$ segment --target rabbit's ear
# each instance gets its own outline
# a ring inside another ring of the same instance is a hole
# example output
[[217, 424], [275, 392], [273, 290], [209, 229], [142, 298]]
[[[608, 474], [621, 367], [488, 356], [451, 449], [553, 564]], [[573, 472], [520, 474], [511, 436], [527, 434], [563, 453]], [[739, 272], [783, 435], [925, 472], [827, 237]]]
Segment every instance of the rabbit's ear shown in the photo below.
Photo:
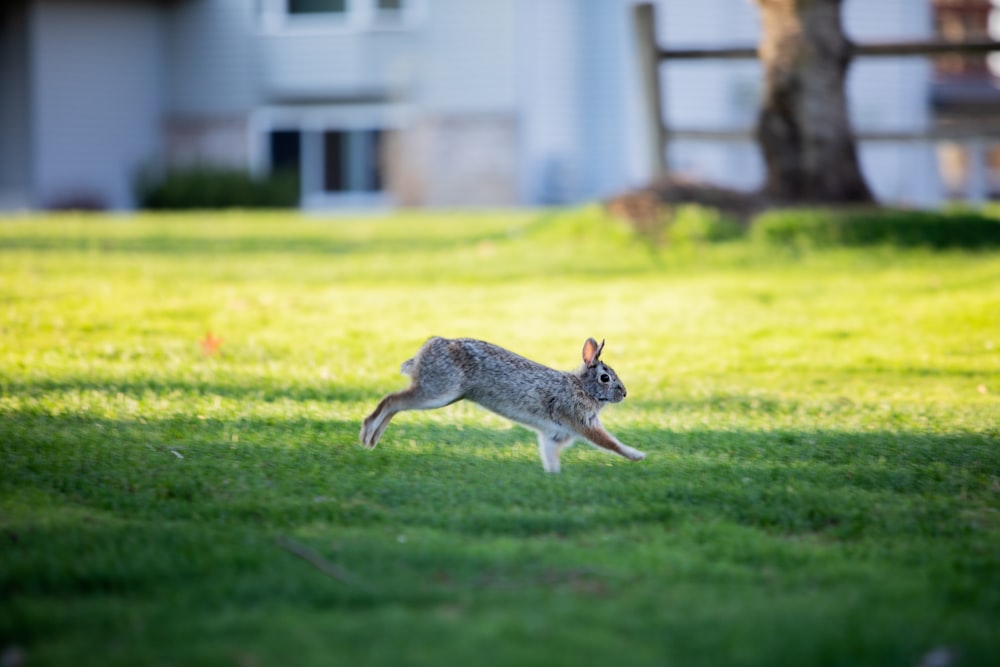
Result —
[[584, 343], [582, 355], [584, 363], [590, 366], [595, 365], [600, 355], [605, 343], [603, 339], [599, 345], [594, 338], [588, 338]]

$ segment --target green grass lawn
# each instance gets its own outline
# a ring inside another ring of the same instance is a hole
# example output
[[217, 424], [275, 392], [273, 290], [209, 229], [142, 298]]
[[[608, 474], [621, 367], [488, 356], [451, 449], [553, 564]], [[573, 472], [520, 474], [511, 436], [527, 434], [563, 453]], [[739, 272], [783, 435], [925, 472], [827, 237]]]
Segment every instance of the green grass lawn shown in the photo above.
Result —
[[[878, 249], [813, 251], [766, 248], [744, 240], [706, 247], [693, 243], [652, 251], [594, 209], [562, 213], [399, 214], [386, 218], [323, 220], [280, 214], [201, 214], [123, 219], [69, 216], [0, 221], [0, 653], [25, 665], [547, 665], [918, 665], [934, 651], [950, 665], [997, 665], [1000, 654], [1000, 253]], [[604, 411], [607, 429], [649, 456], [636, 464], [579, 443], [563, 455], [562, 475], [543, 474], [533, 433], [467, 404], [397, 417], [373, 453], [357, 444], [360, 422], [385, 392], [406, 386], [398, 365], [434, 335], [482, 337], [557, 368], [574, 368], [587, 335], [608, 341], [603, 355], [629, 387], [627, 400]], [[211, 356], [198, 344], [209, 331], [223, 340]]]

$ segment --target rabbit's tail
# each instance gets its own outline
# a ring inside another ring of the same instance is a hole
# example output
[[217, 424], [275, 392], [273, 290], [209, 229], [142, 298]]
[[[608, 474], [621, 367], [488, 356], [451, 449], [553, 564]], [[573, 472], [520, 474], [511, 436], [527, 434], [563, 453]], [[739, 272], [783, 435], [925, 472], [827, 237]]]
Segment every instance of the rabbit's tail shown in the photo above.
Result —
[[401, 373], [412, 378], [418, 361], [424, 354], [427, 349], [432, 346], [438, 347], [440, 343], [446, 343], [446, 340], [436, 336], [433, 336], [425, 342], [413, 357], [403, 362], [400, 368]]

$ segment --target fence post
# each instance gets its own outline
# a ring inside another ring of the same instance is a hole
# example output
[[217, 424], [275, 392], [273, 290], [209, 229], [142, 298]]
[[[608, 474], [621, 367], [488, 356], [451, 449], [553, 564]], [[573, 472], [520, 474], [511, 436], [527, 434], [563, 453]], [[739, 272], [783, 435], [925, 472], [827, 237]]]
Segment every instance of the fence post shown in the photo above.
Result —
[[667, 133], [664, 125], [662, 95], [660, 83], [660, 51], [656, 37], [656, 11], [653, 3], [641, 3], [633, 7], [633, 28], [642, 89], [643, 123], [646, 130], [647, 141], [650, 147], [650, 162], [654, 178], [666, 174], [667, 170], [666, 149]]

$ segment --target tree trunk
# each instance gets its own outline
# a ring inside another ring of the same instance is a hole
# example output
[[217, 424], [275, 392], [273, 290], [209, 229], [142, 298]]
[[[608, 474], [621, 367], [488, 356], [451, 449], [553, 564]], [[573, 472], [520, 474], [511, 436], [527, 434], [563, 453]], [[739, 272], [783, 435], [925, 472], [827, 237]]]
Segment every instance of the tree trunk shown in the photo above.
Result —
[[766, 70], [763, 104], [757, 127], [757, 138], [763, 152], [767, 170], [765, 194], [777, 200], [797, 202], [872, 202], [872, 196], [860, 169], [847, 109], [845, 81], [852, 48], [843, 31], [840, 13], [842, 0], [756, 0], [760, 10], [762, 34], [758, 55]]

